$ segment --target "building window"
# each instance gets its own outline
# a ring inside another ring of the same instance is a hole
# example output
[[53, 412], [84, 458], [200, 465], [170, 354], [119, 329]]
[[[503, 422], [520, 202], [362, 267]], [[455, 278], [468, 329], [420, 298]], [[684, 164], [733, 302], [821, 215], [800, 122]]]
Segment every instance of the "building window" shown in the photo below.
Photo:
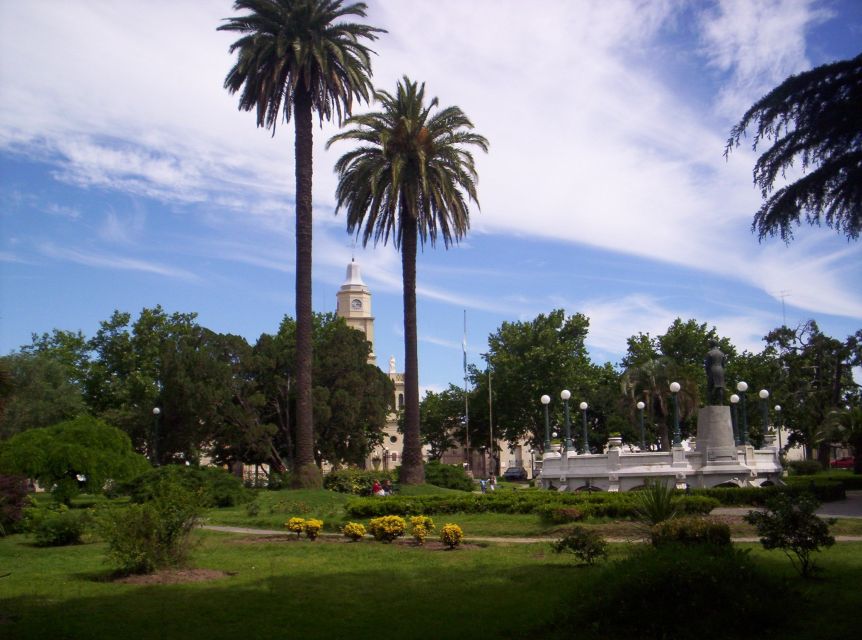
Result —
[[390, 443], [394, 444], [397, 443], [398, 439], [396, 436], [391, 436], [389, 439]]
[[397, 453], [395, 452], [391, 452], [391, 461], [394, 462], [392, 463], [397, 462]]
[[404, 405], [404, 394], [399, 392], [398, 397], [398, 410], [403, 409]]

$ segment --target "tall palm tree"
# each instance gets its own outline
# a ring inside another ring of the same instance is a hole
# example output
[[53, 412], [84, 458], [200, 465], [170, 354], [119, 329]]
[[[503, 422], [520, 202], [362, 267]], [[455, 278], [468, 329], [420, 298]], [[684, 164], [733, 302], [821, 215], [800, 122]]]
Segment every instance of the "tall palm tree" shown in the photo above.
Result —
[[237, 61], [226, 77], [224, 84], [231, 94], [241, 90], [239, 108], [248, 111], [256, 108], [257, 125], [275, 131], [279, 117], [286, 122], [295, 117], [296, 237], [297, 403], [296, 411], [297, 427], [294, 483], [298, 486], [314, 486], [320, 484], [320, 475], [314, 463], [313, 448], [312, 381], [312, 112], [317, 111], [321, 123], [335, 115], [340, 125], [343, 115], [349, 116], [354, 97], [367, 102], [372, 89], [370, 55], [371, 51], [362, 41], [375, 39], [382, 30], [361, 24], [336, 21], [347, 16], [365, 17], [366, 4], [360, 2], [344, 6], [341, 0], [236, 0], [233, 10], [251, 13], [227, 19], [218, 29], [243, 34], [230, 48], [230, 52], [238, 52]]
[[347, 210], [347, 231], [362, 237], [363, 245], [373, 238], [375, 243], [391, 239], [402, 254], [405, 352], [405, 416], [402, 482], [416, 485], [424, 481], [419, 422], [416, 298], [416, 256], [418, 243], [435, 245], [439, 235], [446, 247], [462, 238], [469, 228], [469, 200], [478, 203], [476, 188], [478, 178], [469, 146], [477, 146], [487, 152], [488, 140], [472, 131], [473, 125], [460, 108], [453, 106], [431, 113], [439, 105], [436, 96], [426, 106], [424, 82], [421, 86], [405, 76], [398, 84], [395, 96], [383, 91], [374, 92], [383, 110], [352, 117], [344, 124], [356, 127], [332, 137], [326, 147], [339, 140], [359, 142], [359, 146], [341, 157], [334, 168], [339, 176], [336, 213], [343, 207]]

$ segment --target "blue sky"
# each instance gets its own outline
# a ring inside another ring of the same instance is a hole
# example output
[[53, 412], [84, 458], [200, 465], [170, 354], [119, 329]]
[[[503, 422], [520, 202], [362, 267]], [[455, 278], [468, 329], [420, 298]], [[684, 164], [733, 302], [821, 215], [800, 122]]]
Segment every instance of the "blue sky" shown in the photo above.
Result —
[[[740, 348], [761, 349], [761, 336], [782, 323], [782, 292], [789, 326], [814, 318], [828, 334], [842, 338], [862, 327], [862, 248], [829, 230], [801, 227], [790, 247], [776, 240], [759, 243], [748, 229], [761, 200], [750, 175], [756, 155], [744, 145], [726, 161], [721, 153], [730, 128], [750, 104], [789, 74], [858, 54], [862, 40], [862, 2], [753, 1], [717, 2], [539, 1], [370, 1], [367, 22], [389, 30], [375, 45], [374, 83], [390, 91], [402, 73], [423, 81], [443, 105], [458, 104], [492, 145], [478, 161], [480, 203], [467, 240], [451, 250], [425, 248], [418, 265], [421, 387], [434, 390], [460, 380], [463, 310], [468, 310], [468, 359], [479, 364], [488, 336], [505, 320], [526, 320], [559, 307], [591, 317], [588, 345], [597, 362], [620, 360], [627, 337], [641, 330], [661, 334], [678, 315], [714, 325]], [[31, 333], [59, 328], [93, 333], [115, 308], [134, 313], [159, 303], [169, 311], [198, 312], [201, 325], [255, 339], [294, 311], [293, 128], [283, 124], [273, 138], [222, 88], [233, 35], [215, 31], [220, 19], [233, 15], [231, 2], [193, 0], [0, 2], [0, 353], [28, 344]], [[342, 216], [333, 216], [334, 162], [346, 148], [323, 149], [335, 126], [315, 130], [314, 307], [331, 312], [353, 250]], [[404, 364], [399, 256], [391, 247], [357, 247], [354, 254], [373, 293], [378, 359]]]

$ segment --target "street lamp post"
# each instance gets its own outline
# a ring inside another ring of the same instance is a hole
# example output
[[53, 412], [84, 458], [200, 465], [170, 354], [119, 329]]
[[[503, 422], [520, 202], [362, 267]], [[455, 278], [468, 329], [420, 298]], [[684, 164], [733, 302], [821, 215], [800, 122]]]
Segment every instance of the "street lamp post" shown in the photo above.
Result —
[[670, 390], [672, 394], [674, 414], [674, 425], [673, 442], [674, 446], [681, 446], [681, 434], [679, 420], [678, 400], [677, 395], [681, 387], [679, 383], [674, 381], [670, 383]]
[[544, 407], [545, 431], [544, 450], [546, 452], [550, 451], [550, 438], [549, 415], [549, 410], [548, 406], [551, 400], [548, 395], [542, 395], [540, 399], [541, 402]]
[[585, 454], [589, 452], [588, 431], [587, 426], [587, 416], [588, 402], [582, 401], [579, 406], [582, 412], [583, 422], [583, 429], [584, 451]]
[[741, 398], [736, 394], [732, 394], [730, 397], [731, 407], [731, 413], [733, 434], [735, 445], [739, 446], [741, 442], [740, 441], [738, 426], [737, 410], [737, 406]]
[[154, 417], [154, 425], [153, 448], [153, 462], [154, 466], [159, 466], [158, 455], [158, 446], [159, 416], [162, 410], [158, 407], [155, 407], [151, 410]]
[[740, 433], [740, 445], [749, 445], [748, 436], [747, 414], [746, 403], [746, 392], [748, 388], [748, 384], [741, 380], [737, 385], [737, 389], [740, 394], [741, 406]]
[[777, 404], [773, 407], [776, 415], [776, 430], [778, 435], [779, 453], [782, 449], [782, 439], [781, 430], [782, 430], [781, 413], [782, 407]]
[[570, 414], [569, 409], [569, 401], [571, 394], [569, 390], [564, 389], [561, 393], [560, 396], [564, 403], [565, 427], [565, 452], [574, 449], [574, 445], [571, 436]]
[[761, 389], [758, 393], [760, 400], [762, 419], [762, 431], [764, 435], [768, 433], [768, 418], [769, 420], [767, 401], [769, 397], [769, 391], [765, 389]]
[[636, 405], [639, 412], [640, 429], [641, 441], [641, 449], [642, 451], [646, 450], [645, 436], [644, 421], [644, 414], [645, 402], [639, 401]]

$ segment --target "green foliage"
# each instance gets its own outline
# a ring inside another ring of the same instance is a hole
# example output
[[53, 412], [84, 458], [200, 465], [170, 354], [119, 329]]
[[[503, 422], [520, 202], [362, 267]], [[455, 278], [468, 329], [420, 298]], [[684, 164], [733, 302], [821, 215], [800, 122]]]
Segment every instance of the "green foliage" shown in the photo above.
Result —
[[676, 504], [674, 500], [675, 494], [675, 488], [669, 483], [658, 481], [648, 483], [646, 487], [642, 490], [635, 492], [636, 508], [637, 519], [642, 523], [651, 527], [663, 521], [674, 518], [677, 514]]
[[82, 416], [50, 427], [25, 431], [4, 442], [0, 451], [0, 472], [19, 474], [36, 480], [45, 487], [54, 487], [55, 495], [60, 501], [67, 502], [82, 488], [94, 494], [104, 490], [109, 481], [122, 482], [143, 472], [149, 466], [144, 458], [133, 451], [129, 437], [124, 433], [100, 420], [87, 415]]
[[463, 491], [472, 491], [474, 487], [472, 480], [468, 477], [464, 468], [460, 465], [443, 464], [438, 461], [432, 461], [425, 464], [425, 477], [426, 483], [445, 488]]
[[162, 485], [167, 482], [176, 484], [187, 491], [199, 495], [202, 507], [226, 507], [238, 505], [253, 500], [253, 493], [244, 487], [240, 479], [226, 471], [215, 467], [200, 467], [181, 465], [168, 465], [149, 470], [117, 488], [118, 492], [124, 495], [129, 495], [133, 502], [142, 503], [153, 499], [161, 489]]
[[811, 476], [823, 471], [824, 467], [818, 460], [791, 460], [786, 465], [790, 474], [798, 476]]
[[375, 480], [382, 482], [385, 478], [395, 482], [397, 471], [372, 471], [353, 468], [345, 468], [330, 472], [323, 478], [323, 488], [328, 490], [362, 496], [371, 496]]
[[746, 552], [727, 547], [695, 546], [669, 546], [657, 548], [644, 547], [620, 561], [600, 567], [578, 594], [539, 637], [555, 637], [566, 630], [582, 629], [584, 638], [636, 638], [644, 640], [679, 640], [690, 638], [713, 640], [750, 637], [752, 629], [775, 629], [781, 627], [790, 593], [782, 582], [757, 565]]
[[564, 537], [552, 543], [552, 549], [557, 553], [568, 553], [573, 555], [581, 561], [587, 564], [594, 564], [597, 560], [606, 558], [608, 554], [607, 549], [608, 543], [601, 535], [594, 531], [577, 526], [571, 528]]
[[[464, 404], [464, 390], [450, 383], [448, 388], [438, 393], [427, 391], [420, 404], [420, 431], [423, 445], [429, 446], [429, 456], [432, 461], [438, 461], [447, 450], [456, 446], [463, 435], [463, 424], [462, 420]], [[426, 482], [430, 482], [427, 477], [428, 469], [426, 464]]]
[[[498, 491], [489, 494], [404, 496], [396, 496], [381, 498], [354, 498], [347, 502], [346, 511], [354, 517], [371, 517], [390, 514], [401, 515], [468, 513], [505, 513], [538, 514], [553, 522], [558, 509], [575, 509], [584, 517], [634, 518], [637, 514], [636, 493], [564, 493], [544, 491]], [[719, 504], [716, 500], [703, 496], [680, 496], [674, 496], [673, 506], [677, 511], [687, 513], [706, 513]]]
[[190, 535], [196, 524], [202, 508], [199, 494], [191, 492], [170, 477], [165, 477], [155, 486], [152, 498], [143, 504], [131, 504], [125, 507], [108, 507], [101, 512], [98, 520], [100, 533], [107, 543], [109, 561], [122, 573], [149, 573], [158, 568], [182, 565], [186, 560], [191, 549]]
[[40, 547], [73, 545], [81, 543], [83, 535], [89, 530], [92, 519], [90, 510], [70, 509], [65, 504], [55, 504], [48, 507], [33, 507], [26, 510], [27, 530], [35, 536], [35, 544]]
[[707, 544], [717, 546], [729, 546], [731, 542], [731, 535], [729, 526], [725, 523], [701, 517], [680, 517], [660, 522], [651, 529], [651, 541], [654, 547], [664, 546], [670, 544], [682, 544], [686, 545], [701, 544]]
[[389, 515], [372, 519], [369, 523], [369, 530], [376, 540], [386, 542], [391, 542], [395, 539], [404, 535], [406, 528], [406, 524], [404, 519], [398, 516], [393, 515]]
[[803, 578], [808, 578], [815, 572], [816, 566], [811, 555], [824, 547], [832, 546], [836, 541], [829, 533], [829, 524], [814, 514], [819, 504], [814, 498], [808, 495], [794, 496], [780, 495], [769, 501], [764, 512], [752, 511], [745, 517], [746, 522], [755, 526], [765, 549], [778, 549], [782, 550]]
[[[859, 169], [862, 152], [862, 127], [857, 116], [862, 109], [862, 54], [852, 59], [833, 62], [789, 77], [750, 107], [731, 131], [725, 150], [725, 156], [739, 144], [747, 129], [755, 127], [753, 148], [766, 141], [772, 141], [770, 148], [762, 153], [755, 164], [753, 175], [765, 201], [754, 217], [752, 228], [761, 238], [778, 235], [787, 243], [793, 238], [793, 227], [799, 225], [802, 215], [811, 226], [825, 224], [851, 239], [857, 239], [862, 228], [862, 196]], [[775, 182], [792, 168], [802, 176], [774, 192]]]
[[745, 487], [719, 487], [708, 489], [693, 489], [688, 493], [692, 496], [699, 496], [711, 498], [726, 506], [744, 505], [761, 506], [765, 505], [768, 500], [777, 495], [797, 495], [805, 492], [813, 494], [818, 500], [825, 502], [845, 499], [846, 495], [845, 488], [841, 481], [824, 475], [816, 477], [809, 476], [787, 477], [785, 486]]
[[24, 509], [28, 501], [28, 491], [27, 482], [24, 477], [11, 475], [0, 475], [0, 537], [14, 533], [18, 530], [24, 517]]

